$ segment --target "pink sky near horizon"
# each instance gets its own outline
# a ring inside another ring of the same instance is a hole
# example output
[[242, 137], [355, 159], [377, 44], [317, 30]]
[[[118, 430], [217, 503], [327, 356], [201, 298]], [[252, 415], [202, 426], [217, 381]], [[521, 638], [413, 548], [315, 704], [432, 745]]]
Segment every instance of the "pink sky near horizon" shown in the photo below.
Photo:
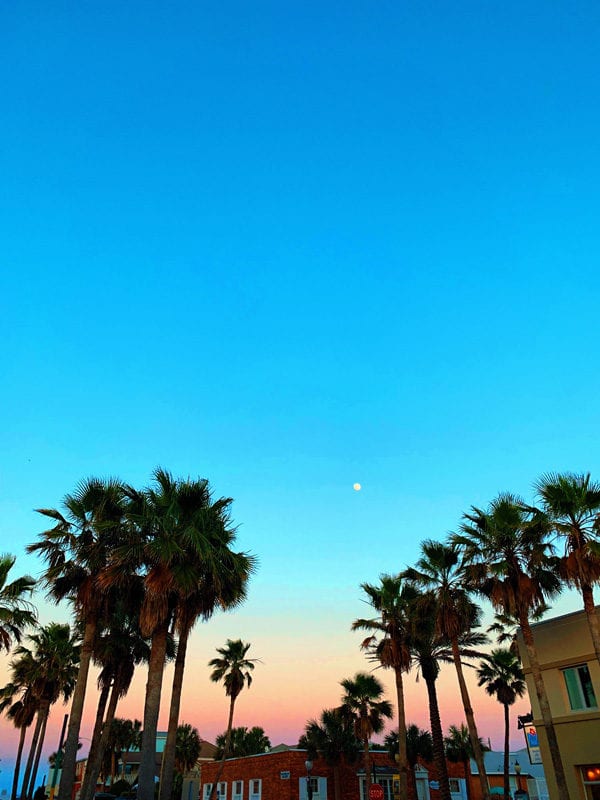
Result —
[[[262, 726], [273, 744], [296, 744], [308, 719], [318, 717], [321, 710], [339, 704], [342, 691], [339, 683], [342, 679], [373, 668], [358, 648], [362, 634], [350, 632], [348, 620], [337, 620], [334, 613], [316, 623], [299, 614], [284, 629], [268, 616], [261, 619], [243, 608], [235, 614], [222, 615], [196, 628], [190, 641], [182, 699], [180, 721], [194, 724], [203, 738], [211, 741], [226, 728], [228, 706], [223, 687], [210, 681], [207, 663], [227, 638], [241, 638], [252, 643], [248, 655], [260, 659], [254, 670], [252, 686], [242, 692], [236, 703], [235, 726]], [[503, 715], [501, 706], [476, 685], [474, 670], [467, 669], [467, 678], [480, 734], [486, 742], [490, 737], [493, 750], [500, 750], [503, 745]], [[464, 720], [455, 672], [451, 665], [444, 665], [438, 683], [438, 694], [443, 730]], [[429, 730], [428, 703], [425, 683], [413, 672], [404, 679], [407, 720]], [[117, 716], [142, 719], [146, 671], [144, 667], [137, 669], [131, 689], [118, 707]], [[0, 788], [8, 788], [18, 733], [4, 718], [0, 718], [0, 756], [4, 770], [0, 775]], [[92, 729], [97, 693], [95, 686], [97, 671], [92, 669], [81, 732], [82, 756], [86, 752]], [[44, 759], [57, 748], [63, 718], [68, 708], [59, 703], [53, 708], [45, 740]], [[511, 747], [520, 749], [524, 742], [516, 726], [516, 715], [529, 712], [529, 702], [526, 698], [517, 702], [511, 710]], [[165, 670], [159, 729], [166, 729], [172, 667]], [[393, 673], [380, 669], [375, 672], [384, 684], [386, 698], [396, 707]], [[3, 658], [0, 667], [0, 679], [6, 683], [8, 659]], [[49, 614], [57, 618], [61, 609], [44, 607], [43, 617]], [[393, 719], [386, 727], [386, 732], [394, 728]], [[357, 609], [357, 615], [364, 614], [364, 609]], [[40, 776], [46, 771], [42, 764]]]

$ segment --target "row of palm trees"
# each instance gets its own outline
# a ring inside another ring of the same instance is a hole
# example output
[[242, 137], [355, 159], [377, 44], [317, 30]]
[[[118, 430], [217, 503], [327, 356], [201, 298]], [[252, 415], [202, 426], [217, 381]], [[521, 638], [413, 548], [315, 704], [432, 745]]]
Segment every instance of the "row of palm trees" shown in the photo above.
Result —
[[[464, 515], [460, 530], [444, 542], [429, 540], [422, 543], [418, 563], [397, 575], [382, 575], [378, 585], [362, 584], [376, 617], [355, 620], [351, 628], [370, 632], [362, 645], [371, 660], [394, 671], [397, 691], [400, 797], [406, 797], [408, 781], [407, 734], [404, 706], [404, 675], [414, 668], [421, 674], [427, 687], [434, 758], [438, 772], [441, 800], [450, 800], [450, 795], [436, 686], [441, 663], [452, 662], [455, 668], [474, 758], [477, 764], [483, 799], [490, 797], [481, 744], [463, 668], [465, 662], [484, 655], [479, 649], [488, 638], [477, 630], [482, 612], [473, 598], [488, 598], [502, 623], [520, 626], [550, 750], [552, 771], [561, 796], [567, 796], [565, 776], [530, 623], [548, 608], [547, 603], [566, 586], [580, 590], [596, 654], [600, 663], [600, 640], [592, 588], [600, 581], [600, 485], [592, 481], [589, 474], [545, 474], [535, 485], [539, 503], [531, 506], [515, 495], [501, 494], [484, 509], [473, 507]], [[521, 678], [512, 653], [495, 650], [480, 669], [480, 682], [504, 704], [507, 725], [507, 710], [519, 690]], [[556, 544], [564, 544], [563, 553], [556, 554]], [[505, 755], [505, 784], [508, 789], [507, 766]], [[363, 715], [360, 725], [367, 725], [368, 717]], [[500, 682], [494, 684], [492, 672]], [[365, 779], [370, 786], [369, 770]]]
[[[144, 707], [138, 791], [139, 800], [154, 800], [155, 743], [165, 663], [170, 657], [175, 659], [168, 728], [160, 787], [160, 800], [170, 800], [176, 759], [176, 739], [188, 639], [197, 620], [208, 621], [217, 609], [232, 610], [244, 601], [249, 580], [257, 565], [254, 555], [234, 550], [236, 534], [231, 518], [231, 498], [214, 499], [207, 480], [177, 479], [160, 467], [154, 472], [152, 484], [141, 491], [115, 479], [90, 479], [81, 483], [72, 494], [66, 496], [60, 509], [42, 508], [37, 511], [52, 523], [27, 550], [40, 555], [45, 562], [42, 582], [54, 602], [68, 601], [72, 608], [79, 637], [77, 669], [70, 690], [71, 708], [64, 750], [58, 800], [71, 800], [81, 722], [92, 661], [100, 667], [98, 683], [100, 692], [85, 781], [81, 793], [82, 800], [92, 799], [119, 699], [127, 692], [137, 665], [146, 661], [148, 670]], [[25, 625], [35, 622], [35, 614], [24, 595], [36, 585], [34, 579], [24, 577], [20, 601], [12, 597], [13, 621], [5, 624], [0, 603], [0, 644], [8, 650], [13, 639], [17, 642]], [[7, 584], [6, 593], [16, 595], [18, 587]], [[3, 576], [0, 563], [0, 591]]]

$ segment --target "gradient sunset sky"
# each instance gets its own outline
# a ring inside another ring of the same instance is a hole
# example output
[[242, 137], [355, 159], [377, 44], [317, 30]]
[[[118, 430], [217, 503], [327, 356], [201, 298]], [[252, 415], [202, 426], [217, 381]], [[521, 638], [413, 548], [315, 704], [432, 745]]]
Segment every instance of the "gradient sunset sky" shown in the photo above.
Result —
[[[158, 464], [181, 476], [208, 477], [216, 495], [233, 496], [240, 547], [255, 553], [261, 561], [244, 609], [197, 627], [191, 648], [181, 716], [209, 740], [226, 727], [225, 692], [209, 682], [206, 664], [227, 636], [253, 642], [250, 654], [261, 658], [252, 687], [239, 698], [235, 724], [263, 726], [273, 742], [296, 743], [307, 719], [340, 702], [340, 680], [368, 667], [349, 624], [368, 613], [358, 586], [413, 563], [424, 537], [444, 538], [471, 504], [484, 505], [503, 489], [532, 498], [531, 483], [547, 470], [600, 471], [598, 369], [600, 125], [598, 82], [599, 5], [591, 2], [213, 2], [22, 2], [0, 11], [3, 83], [0, 126], [1, 368], [0, 549], [18, 555], [17, 573], [42, 570], [23, 550], [44, 527], [33, 508], [55, 506], [83, 477], [116, 475], [141, 488]], [[501, 706], [472, 689], [481, 735], [501, 748]], [[463, 721], [454, 674], [446, 669], [440, 682], [443, 728]], [[2, 718], [0, 725], [0, 789], [9, 786], [15, 733]], [[408, 720], [428, 726], [424, 683], [410, 680]], [[118, 714], [141, 719], [144, 677], [141, 672]], [[45, 753], [55, 750], [64, 708], [55, 707]], [[40, 598], [42, 622], [69, 619], [68, 608], [52, 608]], [[579, 599], [566, 595], [552, 613], [579, 608]], [[93, 702], [88, 702], [82, 740], [90, 736]], [[1, 655], [0, 678], [5, 683], [9, 658]], [[382, 674], [392, 701], [392, 676]], [[166, 726], [167, 690], [160, 725]]]

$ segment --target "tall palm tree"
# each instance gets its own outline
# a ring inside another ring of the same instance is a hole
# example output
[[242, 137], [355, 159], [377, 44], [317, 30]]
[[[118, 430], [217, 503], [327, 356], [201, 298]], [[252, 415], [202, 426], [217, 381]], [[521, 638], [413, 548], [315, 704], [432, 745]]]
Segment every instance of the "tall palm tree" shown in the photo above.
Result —
[[497, 648], [492, 650], [491, 655], [480, 663], [477, 673], [479, 686], [484, 686], [487, 694], [495, 697], [504, 707], [504, 794], [509, 797], [509, 708], [516, 701], [517, 697], [522, 697], [526, 691], [525, 677], [519, 659], [511, 648]]
[[49, 714], [51, 706], [61, 698], [67, 703], [74, 690], [78, 669], [80, 651], [77, 634], [73, 634], [68, 624], [50, 623], [27, 637], [32, 647], [20, 645], [15, 649], [15, 658], [11, 664], [15, 685], [26, 686], [37, 702], [36, 723], [21, 792], [23, 800], [32, 796]]
[[116, 480], [91, 478], [81, 482], [73, 493], [66, 496], [63, 501], [64, 513], [56, 509], [38, 509], [39, 513], [55, 522], [54, 527], [41, 533], [37, 542], [28, 546], [28, 552], [40, 554], [47, 564], [43, 579], [51, 597], [56, 603], [66, 598], [72, 603], [76, 617], [83, 630], [79, 671], [72, 701], [64, 752], [63, 765], [57, 800], [71, 800], [74, 781], [79, 736], [93, 646], [99, 621], [107, 616], [107, 610], [113, 599], [110, 592], [100, 590], [98, 580], [108, 563], [114, 548], [118, 543], [124, 527], [124, 492], [122, 484]]
[[519, 497], [506, 493], [498, 496], [485, 511], [475, 507], [465, 515], [461, 533], [453, 536], [453, 542], [462, 548], [470, 577], [480, 592], [490, 600], [495, 610], [518, 618], [531, 667], [534, 684], [550, 752], [554, 776], [560, 797], [569, 797], [565, 774], [530, 622], [531, 613], [560, 592], [561, 585], [548, 536], [548, 525], [539, 514], [531, 513]]
[[[407, 758], [409, 769], [410, 782], [412, 789], [412, 797], [418, 798], [415, 770], [420, 759], [430, 763], [433, 759], [433, 740], [430, 732], [421, 729], [415, 724], [407, 725], [406, 744]], [[391, 758], [395, 758], [399, 751], [398, 744], [398, 736], [397, 732], [393, 731], [385, 737], [385, 744], [388, 749]]]
[[355, 736], [362, 743], [365, 772], [365, 797], [368, 797], [372, 782], [371, 777], [371, 761], [369, 747], [370, 740], [374, 734], [378, 734], [384, 729], [385, 719], [391, 719], [393, 715], [392, 706], [387, 700], [382, 699], [383, 691], [383, 686], [377, 678], [370, 673], [358, 672], [353, 678], [341, 680], [341, 685], [344, 690], [340, 711], [343, 718], [352, 724]]
[[189, 637], [195, 624], [200, 619], [207, 622], [217, 609], [232, 610], [244, 602], [249, 579], [255, 568], [256, 559], [247, 553], [233, 552], [230, 548], [235, 540], [235, 529], [232, 525], [229, 511], [232, 500], [224, 497], [212, 503], [207, 481], [188, 481], [178, 483], [178, 501], [189, 520], [186, 530], [187, 537], [192, 526], [200, 528], [209, 545], [200, 552], [189, 552], [190, 561], [196, 571], [192, 586], [184, 585], [178, 594], [174, 615], [174, 627], [179, 636], [172, 686], [167, 738], [163, 755], [159, 795], [159, 800], [170, 800], [175, 768], [175, 751], [185, 664]]
[[560, 574], [568, 585], [580, 591], [597, 660], [600, 664], [600, 619], [597, 615], [592, 588], [600, 582], [600, 483], [592, 481], [590, 474], [548, 473], [541, 477], [535, 485], [544, 512], [547, 516], [554, 531], [565, 541], [565, 553], [559, 563]]
[[298, 747], [307, 750], [308, 758], [312, 760], [318, 756], [322, 757], [328, 765], [332, 767], [334, 780], [334, 794], [335, 800], [341, 800], [341, 790], [340, 767], [342, 762], [353, 763], [357, 760], [360, 750], [360, 745], [352, 728], [345, 724], [343, 717], [339, 709], [326, 709], [322, 711], [319, 721], [311, 720], [307, 722], [304, 733], [299, 740]]
[[246, 657], [251, 644], [245, 643], [240, 639], [236, 640], [228, 639], [224, 647], [217, 649], [219, 656], [210, 660], [208, 665], [213, 668], [209, 679], [216, 683], [223, 682], [226, 694], [230, 699], [229, 713], [225, 745], [219, 768], [211, 792], [209, 800], [213, 800], [217, 787], [223, 771], [225, 759], [228, 757], [232, 731], [235, 702], [246, 685], [249, 689], [252, 682], [252, 672], [258, 659], [250, 659]]
[[435, 592], [437, 599], [435, 607], [435, 622], [437, 634], [447, 639], [450, 643], [474, 758], [477, 765], [482, 796], [486, 800], [490, 799], [489, 788], [481, 745], [474, 714], [463, 670], [459, 645], [459, 636], [478, 626], [480, 618], [480, 610], [470, 598], [470, 587], [457, 546], [428, 539], [421, 543], [421, 556], [418, 560], [415, 568], [408, 569], [404, 574], [406, 578], [417, 585]]
[[[26, 737], [27, 730], [33, 722], [39, 706], [39, 702], [28, 686], [17, 686], [12, 683], [7, 685], [0, 690], [0, 713], [6, 713], [7, 718], [12, 720], [13, 724], [19, 731], [19, 740], [15, 763], [11, 793], [11, 800], [16, 800], [22, 755]], [[20, 695], [19, 699], [15, 699], [16, 694]]]
[[37, 620], [37, 613], [35, 607], [28, 600], [36, 583], [35, 579], [30, 576], [22, 576], [9, 583], [8, 580], [10, 571], [15, 564], [16, 558], [11, 555], [5, 554], [0, 556], [0, 649], [10, 652], [13, 642], [20, 643], [24, 629], [35, 624]]
[[[469, 800], [471, 799], [471, 780], [470, 759], [474, 757], [471, 736], [468, 727], [461, 723], [460, 726], [451, 725], [444, 740], [445, 751], [447, 759], [454, 763], [461, 763], [463, 766], [467, 791], [467, 796]], [[482, 752], [489, 749], [480, 738], [479, 745]]]
[[406, 583], [401, 575], [382, 575], [378, 587], [364, 582], [361, 587], [367, 595], [369, 604], [378, 612], [379, 616], [371, 619], [356, 619], [352, 625], [352, 630], [367, 630], [373, 633], [362, 642], [362, 647], [369, 650], [384, 667], [394, 669], [398, 710], [399, 771], [400, 793], [401, 800], [406, 800], [408, 789], [408, 767], [406, 745], [406, 725], [403, 678], [403, 673], [408, 672], [411, 664], [411, 654], [408, 639], [410, 603], [415, 599], [416, 594], [412, 586]]

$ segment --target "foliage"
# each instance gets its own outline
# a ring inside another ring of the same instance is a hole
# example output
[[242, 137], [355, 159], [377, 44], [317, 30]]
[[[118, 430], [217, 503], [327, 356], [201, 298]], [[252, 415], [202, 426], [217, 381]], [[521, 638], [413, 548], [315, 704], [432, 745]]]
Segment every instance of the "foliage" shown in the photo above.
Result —
[[9, 652], [13, 642], [20, 643], [24, 629], [35, 625], [37, 620], [37, 613], [35, 607], [26, 598], [30, 596], [36, 583], [35, 579], [30, 576], [23, 576], [8, 583], [9, 573], [17, 559], [11, 555], [5, 554], [0, 556], [0, 648]]
[[[271, 743], [269, 738], [262, 727], [255, 726], [250, 729], [246, 727], [232, 727], [229, 751], [230, 757], [240, 757], [267, 752], [271, 747]], [[215, 755], [215, 760], [221, 759], [227, 736], [227, 731], [217, 736], [215, 743], [218, 749]]]

